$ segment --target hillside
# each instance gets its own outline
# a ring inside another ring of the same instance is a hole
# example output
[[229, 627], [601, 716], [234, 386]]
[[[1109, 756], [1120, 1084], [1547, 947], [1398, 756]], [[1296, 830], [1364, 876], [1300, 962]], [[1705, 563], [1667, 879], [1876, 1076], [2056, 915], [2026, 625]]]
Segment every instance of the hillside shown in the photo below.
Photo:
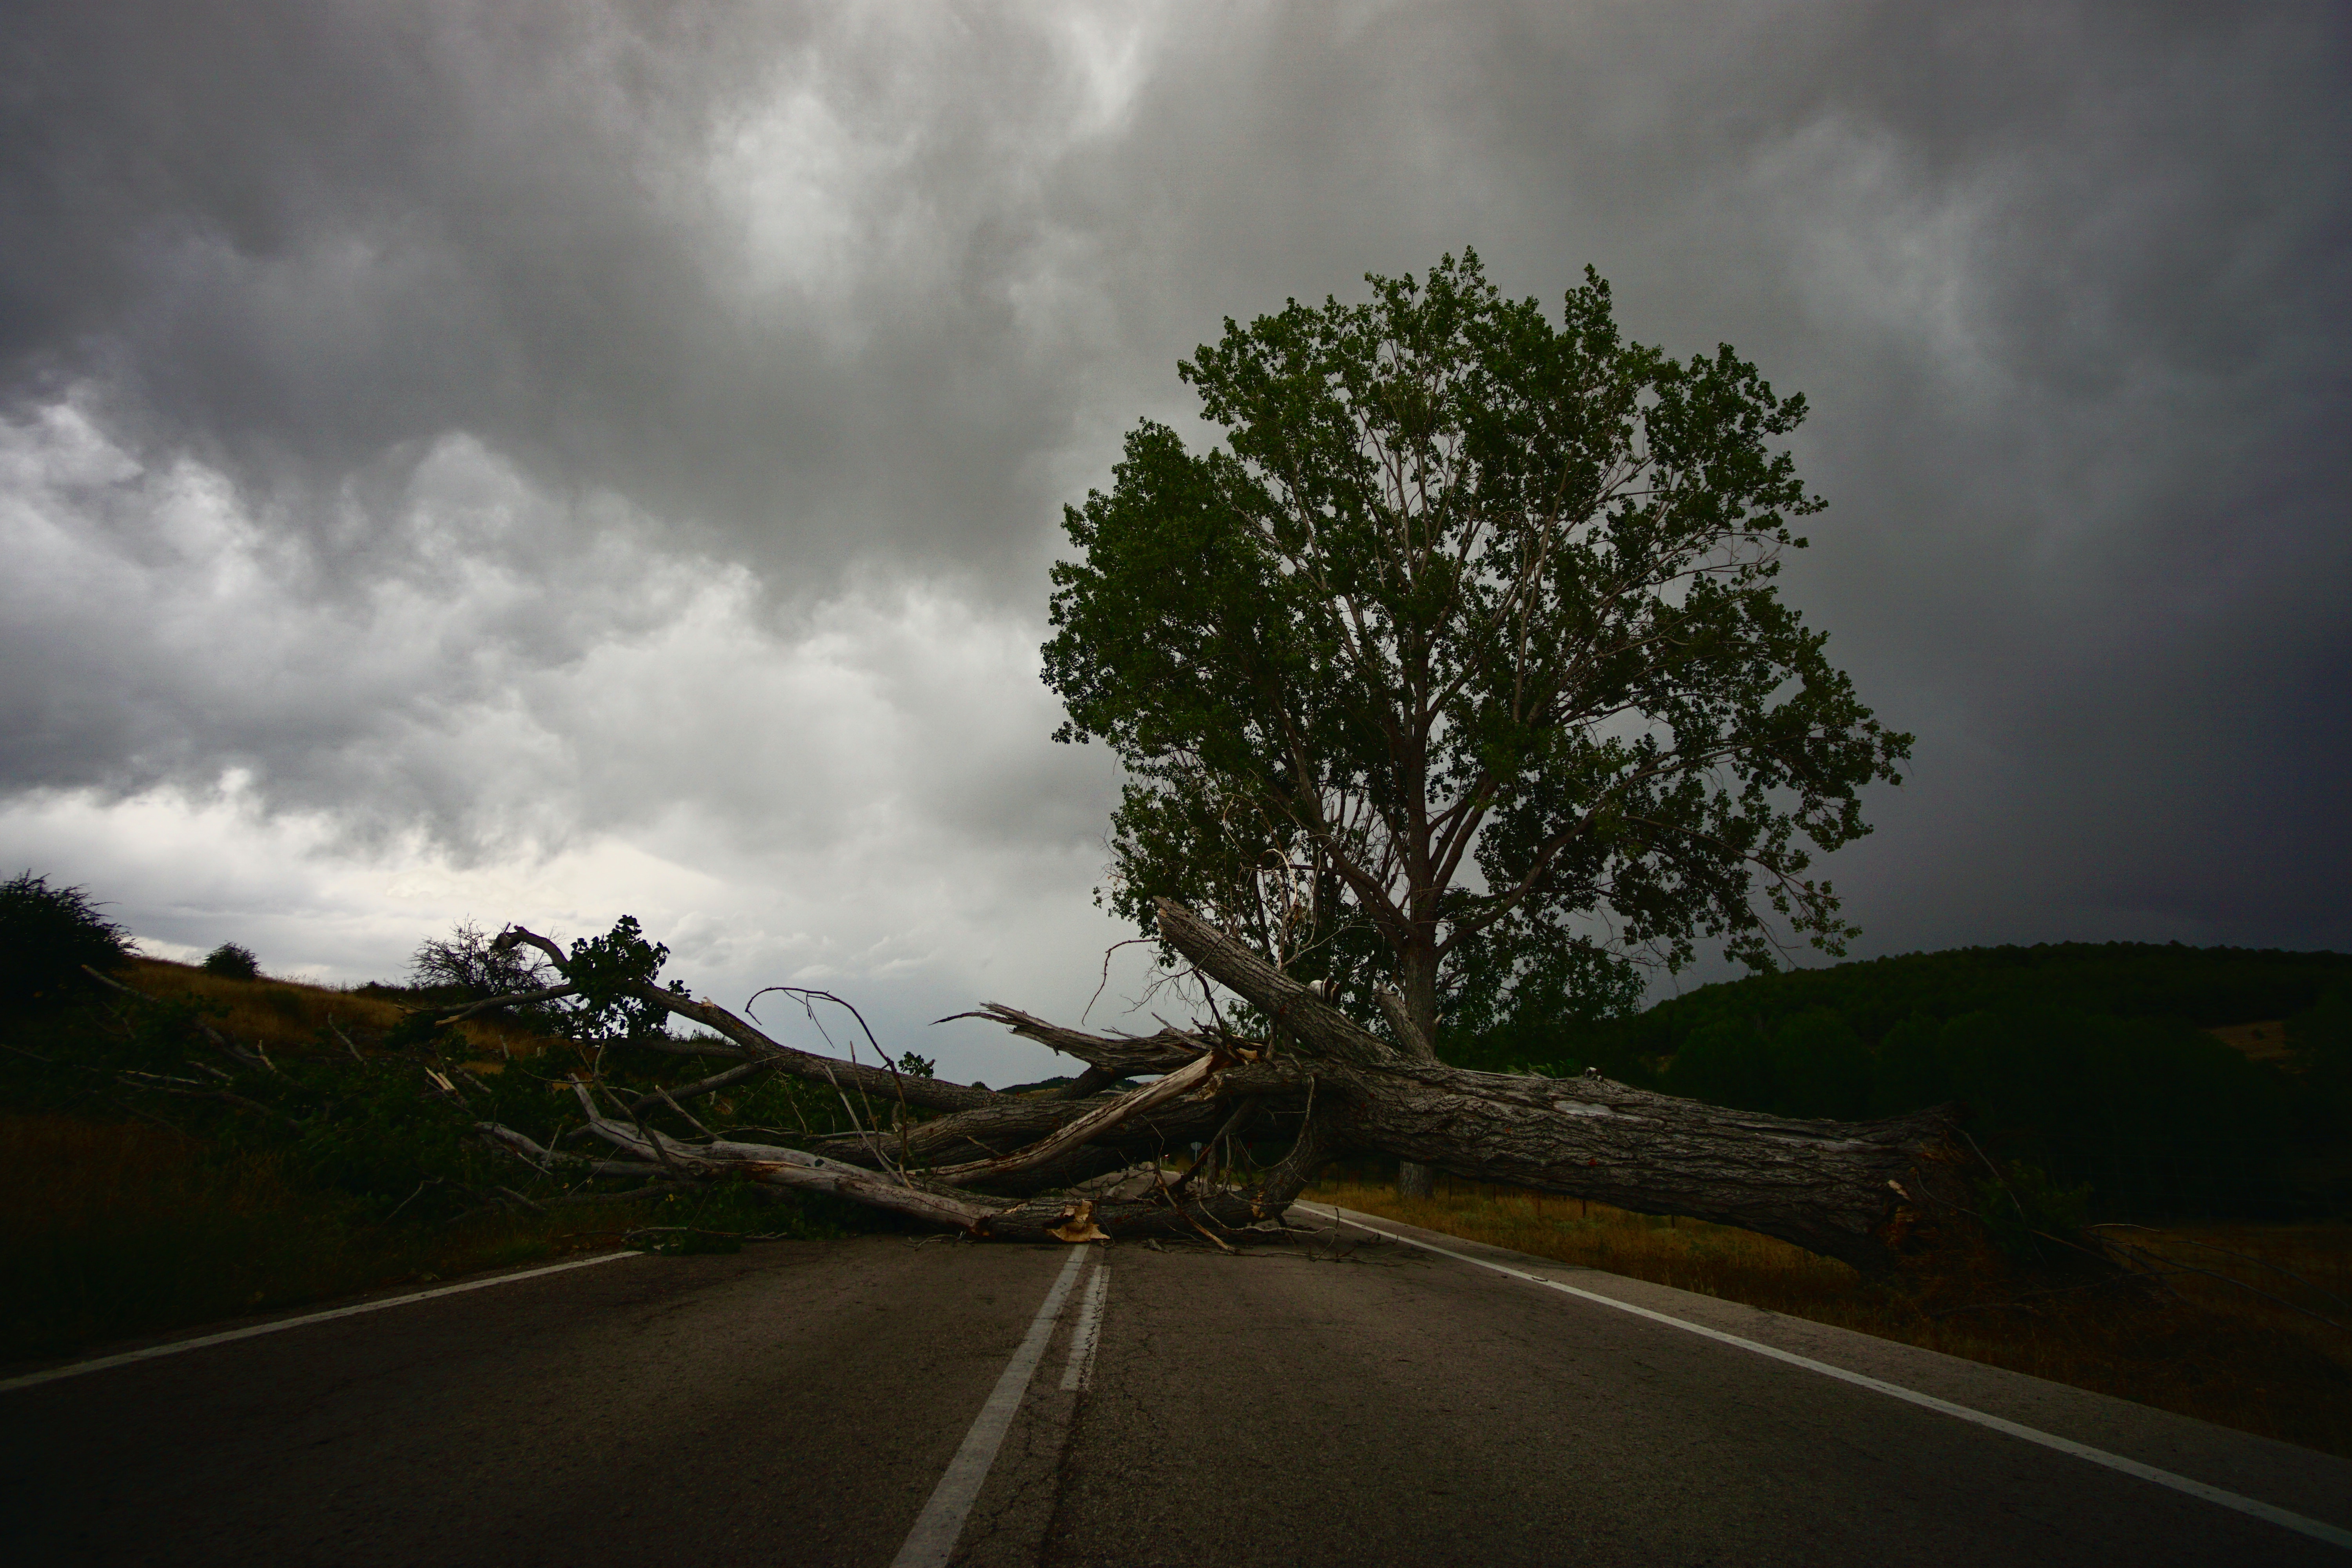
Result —
[[1875, 1042], [1898, 1025], [1917, 1016], [1947, 1018], [1975, 1012], [2063, 1011], [2183, 1021], [2201, 1029], [2283, 1018], [2305, 1011], [2333, 987], [2352, 984], [2352, 955], [2143, 943], [2068, 943], [1958, 949], [1850, 963], [1816, 970], [1799, 970], [1710, 985], [1660, 1004], [1641, 1016], [1633, 1031], [1647, 1054], [1672, 1055], [1681, 1040], [1708, 1019], [1737, 1013], [1769, 1023], [1821, 1007], [1836, 1013], [1865, 1040]]
[[[335, 1028], [370, 1039], [394, 1027], [418, 998], [391, 986], [374, 985], [354, 989], [325, 987], [267, 976], [248, 980], [215, 974], [194, 965], [143, 956], [130, 958], [114, 977], [122, 984], [153, 997], [190, 997], [226, 1010], [215, 1017], [215, 1026], [235, 1039], [254, 1041], [267, 1050], [304, 1047]], [[549, 1038], [511, 1019], [488, 1015], [453, 1026], [472, 1048], [491, 1061], [536, 1053], [549, 1045]]]
[[1448, 1043], [1454, 1059], [1492, 1070], [1529, 1064], [1557, 1074], [1597, 1067], [1611, 1076], [1714, 1103], [1795, 1116], [1850, 1119], [1899, 1113], [1954, 1100], [1969, 1108], [1970, 1131], [1998, 1158], [2032, 1163], [2063, 1184], [2089, 1187], [2094, 1206], [2108, 1215], [2336, 1212], [2352, 1206], [2352, 954], [2113, 943], [1973, 948], [1864, 961], [1706, 985], [1630, 1017], [1576, 1026], [1524, 1017], [1481, 1038]]

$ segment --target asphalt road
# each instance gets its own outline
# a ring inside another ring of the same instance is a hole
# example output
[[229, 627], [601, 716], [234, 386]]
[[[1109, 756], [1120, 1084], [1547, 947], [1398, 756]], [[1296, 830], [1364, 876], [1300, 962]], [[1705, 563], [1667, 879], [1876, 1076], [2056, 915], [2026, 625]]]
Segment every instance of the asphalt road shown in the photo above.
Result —
[[[1010, 1564], [1714, 1563], [2347, 1563], [2352, 1552], [2210, 1501], [1731, 1345], [1352, 1230], [1230, 1258], [1203, 1249], [1099, 1248], [1073, 1273], [1067, 1250], [870, 1237], [842, 1244], [772, 1244], [730, 1257], [631, 1259], [409, 1304], [0, 1393], [0, 1553], [9, 1563], [665, 1565], [892, 1563], [992, 1400], [1014, 1412], [966, 1514], [949, 1517], [956, 1563]], [[1933, 1394], [2342, 1526], [2352, 1525], [2352, 1465], [2108, 1399], [1613, 1277], [1543, 1264], [1546, 1276]], [[1083, 1389], [1065, 1389], [1097, 1267], [1100, 1331]], [[1024, 1393], [1004, 1370], [1032, 1333], [1045, 1352]], [[1045, 1327], [1038, 1310], [1058, 1280], [1066, 1294]]]

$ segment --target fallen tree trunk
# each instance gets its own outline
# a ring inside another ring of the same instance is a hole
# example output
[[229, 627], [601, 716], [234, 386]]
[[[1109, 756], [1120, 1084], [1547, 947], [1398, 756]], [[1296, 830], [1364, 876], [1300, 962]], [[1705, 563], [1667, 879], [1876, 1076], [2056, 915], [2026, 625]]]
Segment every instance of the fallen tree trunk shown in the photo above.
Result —
[[[1180, 904], [1160, 901], [1160, 933], [1202, 971], [1257, 1007], [1275, 1026], [1266, 1043], [1171, 1026], [1145, 1038], [1085, 1034], [994, 1003], [973, 1014], [1087, 1063], [1072, 1098], [1009, 1096], [795, 1050], [719, 1006], [655, 984], [651, 972], [597, 990], [691, 1020], [724, 1037], [716, 1051], [750, 1068], [828, 1084], [893, 1108], [894, 1125], [817, 1140], [810, 1150], [725, 1138], [676, 1139], [646, 1124], [676, 1097], [634, 1096], [627, 1121], [599, 1111], [587, 1085], [578, 1087], [593, 1134], [632, 1156], [625, 1168], [672, 1182], [730, 1179], [823, 1192], [987, 1237], [1074, 1240], [1187, 1231], [1208, 1235], [1276, 1219], [1332, 1158], [1366, 1152], [1457, 1175], [1753, 1229], [1873, 1271], [1965, 1226], [1965, 1154], [1948, 1109], [1865, 1123], [1802, 1121], [1703, 1105], [1588, 1075], [1575, 1080], [1465, 1071], [1382, 1039]], [[1290, 1153], [1248, 1190], [1157, 1175], [1168, 1150], [1205, 1142], [1204, 1169], [1244, 1123], [1256, 1121], [1291, 1136]], [[576, 984], [568, 957], [551, 941], [511, 927], [499, 941], [531, 943]], [[560, 1160], [506, 1129], [486, 1124], [483, 1132], [523, 1159]], [[1149, 1168], [1134, 1196], [1100, 1187], [1103, 1177]], [[1106, 1087], [1132, 1073], [1162, 1076], [1122, 1093]]]
[[1864, 1124], [1798, 1121], [1719, 1108], [1618, 1084], [1593, 1072], [1571, 1080], [1473, 1072], [1407, 1058], [1181, 906], [1162, 899], [1158, 906], [1161, 931], [1185, 956], [1272, 1016], [1315, 1025], [1315, 1038], [1343, 1037], [1359, 1066], [1317, 1069], [1318, 1085], [1338, 1089], [1335, 1127], [1358, 1146], [1465, 1177], [1601, 1201], [1640, 1212], [1680, 1215], [1762, 1232], [1869, 1270], [1880, 1268], [1960, 1214], [1968, 1155], [1953, 1135], [1953, 1107]]
[[1884, 1264], [1939, 1197], [1949, 1197], [1962, 1157], [1950, 1142], [1948, 1113], [1937, 1111], [1866, 1123], [1801, 1121], [1713, 1107], [1600, 1079], [1551, 1080], [1412, 1066], [1349, 1085], [1335, 1123], [1358, 1145], [1467, 1178], [1599, 1201], [1640, 1212], [1685, 1215], [1765, 1233], [1865, 1268]]

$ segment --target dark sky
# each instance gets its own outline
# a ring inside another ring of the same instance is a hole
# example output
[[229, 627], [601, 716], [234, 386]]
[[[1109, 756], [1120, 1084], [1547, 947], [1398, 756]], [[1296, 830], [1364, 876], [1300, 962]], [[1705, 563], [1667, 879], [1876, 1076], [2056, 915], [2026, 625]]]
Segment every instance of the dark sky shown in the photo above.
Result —
[[[1556, 300], [1590, 261], [1613, 281], [1627, 330], [1682, 354], [1727, 341], [1814, 407], [1798, 457], [1830, 506], [1784, 583], [1883, 718], [1919, 735], [1912, 781], [1871, 799], [1876, 835], [1828, 864], [1871, 954], [1967, 943], [2122, 938], [2352, 949], [2352, 485], [2351, 13], [2342, 7], [1979, 5], [1137, 6], [183, 3], [16, 0], [0, 22], [0, 858], [86, 884], [159, 952], [243, 941], [271, 968], [347, 980], [395, 974], [417, 940], [465, 915], [584, 933], [634, 911], [719, 1001], [786, 979], [844, 988], [961, 1076], [1025, 1074], [1026, 1048], [911, 1024], [988, 995], [1075, 1017], [1116, 934], [1090, 903], [1117, 777], [1103, 755], [1049, 744], [1057, 709], [1034, 675], [1060, 506], [1098, 482], [1137, 417], [1189, 418], [1175, 361], [1240, 318], [1476, 247], [1505, 290]], [[1099, 1021], [1136, 986], [1117, 969]]]

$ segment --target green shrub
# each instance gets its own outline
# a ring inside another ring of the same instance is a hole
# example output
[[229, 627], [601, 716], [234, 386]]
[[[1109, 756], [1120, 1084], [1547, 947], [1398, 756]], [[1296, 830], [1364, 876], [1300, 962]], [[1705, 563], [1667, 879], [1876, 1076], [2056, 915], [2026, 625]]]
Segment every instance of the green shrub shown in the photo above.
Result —
[[2303, 1076], [2305, 1090], [2298, 1108], [2316, 1138], [2339, 1144], [2352, 1138], [2352, 987], [2338, 987], [2324, 994], [2315, 1005], [2289, 1020], [2288, 1037]]
[[251, 950], [234, 942], [224, 942], [206, 955], [200, 965], [205, 973], [231, 979], [252, 980], [258, 978], [257, 959]]
[[2074, 1241], [2087, 1221], [2092, 1189], [2088, 1184], [2065, 1185], [2053, 1181], [2040, 1167], [2026, 1162], [2011, 1162], [2002, 1178], [1977, 1183], [1979, 1211], [1994, 1246], [2015, 1261], [2049, 1261], [2064, 1248], [2062, 1244]]
[[102, 969], [118, 966], [129, 954], [128, 933], [99, 913], [99, 908], [80, 887], [52, 888], [46, 878], [27, 870], [0, 886], [0, 1004], [17, 1009], [44, 1007], [86, 994], [90, 988], [82, 966]]

